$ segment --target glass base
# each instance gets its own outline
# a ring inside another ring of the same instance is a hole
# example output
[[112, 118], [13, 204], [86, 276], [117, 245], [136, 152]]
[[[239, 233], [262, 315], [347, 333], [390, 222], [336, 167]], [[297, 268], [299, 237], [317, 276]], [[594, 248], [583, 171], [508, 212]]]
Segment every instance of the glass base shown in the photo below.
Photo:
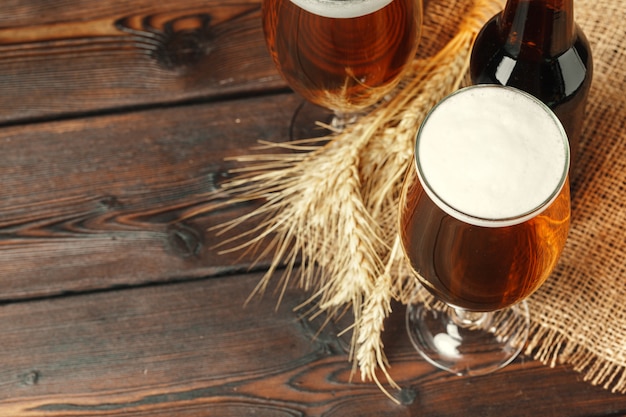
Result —
[[304, 99], [296, 109], [291, 120], [289, 130], [290, 140], [295, 141], [305, 139], [309, 139], [327, 136], [333, 132], [325, 126], [332, 126], [335, 115], [332, 111], [313, 104]]
[[407, 331], [413, 345], [423, 358], [437, 367], [460, 376], [471, 376], [488, 374], [505, 366], [514, 360], [522, 349], [528, 337], [530, 323], [528, 307], [525, 301], [511, 307], [499, 311], [486, 313], [468, 312], [447, 306], [440, 308], [411, 303], [407, 308], [406, 319]]
[[366, 114], [372, 109], [364, 110], [360, 112], [345, 112], [333, 111], [303, 100], [293, 114], [290, 125], [290, 140], [295, 141], [303, 139], [309, 139], [327, 136], [338, 133], [357, 122], [360, 117]]

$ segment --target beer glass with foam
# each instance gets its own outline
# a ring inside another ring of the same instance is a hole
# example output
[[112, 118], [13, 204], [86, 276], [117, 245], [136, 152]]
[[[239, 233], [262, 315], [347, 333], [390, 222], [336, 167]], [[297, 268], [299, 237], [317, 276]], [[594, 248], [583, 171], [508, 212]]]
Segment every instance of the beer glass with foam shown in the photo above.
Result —
[[568, 177], [569, 147], [564, 129], [552, 111], [537, 99], [516, 89], [493, 85], [481, 85], [462, 89], [445, 98], [430, 111], [418, 132], [415, 147], [415, 163], [405, 181], [401, 199], [399, 218], [400, 235], [405, 254], [417, 279], [439, 302], [417, 302], [407, 307], [407, 329], [412, 342], [421, 355], [436, 366], [459, 375], [474, 375], [488, 373], [505, 366], [517, 356], [528, 334], [529, 318], [525, 299], [541, 286], [553, 270], [565, 245], [570, 223], [570, 201]]
[[278, 70], [289, 85], [309, 102], [331, 110], [337, 115], [350, 115], [363, 110], [377, 103], [395, 87], [408, 67], [415, 54], [421, 30], [422, 16], [422, 0], [262, 0], [263, 26], [268, 49]]

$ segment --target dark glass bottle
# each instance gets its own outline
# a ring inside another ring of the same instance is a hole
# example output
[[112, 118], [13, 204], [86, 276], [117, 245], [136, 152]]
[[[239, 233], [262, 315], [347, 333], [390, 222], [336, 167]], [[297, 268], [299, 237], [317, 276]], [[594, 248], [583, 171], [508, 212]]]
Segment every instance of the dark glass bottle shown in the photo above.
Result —
[[589, 89], [591, 84], [593, 69], [591, 50], [587, 39], [574, 20], [573, 0], [508, 0], [503, 11], [488, 21], [478, 35], [472, 51], [470, 66], [471, 79], [474, 84], [493, 83], [515, 87], [534, 95], [550, 107], [560, 119], [569, 137], [572, 158], [570, 172], [575, 163]]

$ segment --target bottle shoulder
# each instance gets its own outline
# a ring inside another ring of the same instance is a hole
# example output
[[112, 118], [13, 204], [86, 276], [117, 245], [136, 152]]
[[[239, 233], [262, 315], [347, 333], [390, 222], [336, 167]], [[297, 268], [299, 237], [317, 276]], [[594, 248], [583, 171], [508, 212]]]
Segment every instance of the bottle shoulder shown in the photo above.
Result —
[[534, 55], [528, 56], [522, 53], [514, 54], [497, 35], [497, 29], [495, 24], [487, 25], [477, 39], [472, 52], [470, 63], [470, 73], [473, 84], [493, 83], [517, 87], [543, 99], [549, 97], [553, 100], [559, 100], [582, 91], [586, 94], [590, 86], [593, 72], [593, 63], [591, 49], [588, 41], [582, 30], [577, 30], [573, 43], [570, 48], [557, 56], [548, 56], [544, 55], [538, 58]]
[[591, 49], [590, 44], [584, 32], [580, 26], [575, 23], [573, 34], [570, 41], [565, 42], [566, 47], [562, 48], [559, 53], [553, 53], [547, 49], [542, 49], [541, 45], [534, 39], [538, 36], [525, 37], [523, 33], [519, 34], [517, 32], [509, 33], [501, 27], [500, 15], [495, 15], [484, 25], [477, 35], [474, 43], [473, 54], [490, 55], [499, 50], [504, 50], [510, 56], [517, 59], [540, 60], [552, 58], [556, 58], [567, 51], [568, 49], [575, 48], [586, 58], [591, 55]]

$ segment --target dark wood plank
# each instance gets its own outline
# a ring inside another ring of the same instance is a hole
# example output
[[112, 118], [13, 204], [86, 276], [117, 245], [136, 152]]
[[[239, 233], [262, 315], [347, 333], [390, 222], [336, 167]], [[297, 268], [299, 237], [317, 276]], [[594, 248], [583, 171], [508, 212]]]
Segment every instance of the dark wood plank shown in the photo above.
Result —
[[[286, 85], [277, 72], [266, 49], [261, 26], [261, 0], [184, 0], [155, 2], [151, 0], [5, 0], [0, 17], [0, 87], [3, 93], [0, 99], [0, 125], [83, 115], [98, 112], [211, 99], [287, 89]], [[452, 16], [428, 7], [418, 54], [427, 56], [437, 52], [454, 33], [446, 33], [440, 19], [460, 19], [463, 13]]]
[[6, 305], [0, 308], [0, 364], [0, 415], [13, 416], [217, 416], [420, 416], [613, 416], [626, 414], [626, 396], [618, 396], [576, 380], [577, 375], [562, 367], [551, 369], [523, 358], [500, 372], [481, 378], [458, 378], [435, 369], [419, 359], [412, 350], [404, 333], [402, 308], [397, 308], [388, 323], [386, 341], [394, 377], [404, 389], [396, 393], [404, 404], [396, 405], [386, 398], [373, 383], [363, 383], [357, 377], [350, 383], [351, 367], [341, 341], [335, 335], [342, 325], [326, 328], [316, 339], [317, 325], [301, 320], [291, 310], [305, 297], [298, 290], [290, 290], [282, 306], [276, 311], [274, 297], [256, 299], [244, 309], [242, 303], [260, 277], [251, 273], [247, 276], [209, 279], [191, 282], [104, 292]]
[[234, 163], [224, 161], [225, 157], [250, 153], [258, 139], [283, 141], [288, 137], [289, 121], [300, 99], [290, 94], [156, 110], [101, 117], [87, 118], [0, 129], [0, 142], [3, 152], [0, 167], [2, 182], [0, 205], [0, 300], [37, 297], [62, 293], [222, 274], [247, 268], [252, 258], [237, 259], [240, 255], [220, 256], [214, 245], [220, 241], [207, 229], [250, 210], [250, 206], [239, 206], [183, 221], [179, 220], [188, 210], [203, 204], [219, 182], [227, 178]]
[[0, 23], [0, 123], [73, 115], [132, 106], [141, 106], [203, 99], [220, 96], [255, 92], [286, 87], [277, 73], [266, 49], [262, 33], [259, 0], [185, 0], [159, 2], [144, 0], [120, 1], [77, 0], [55, 1], [11, 0], [4, 3]]

